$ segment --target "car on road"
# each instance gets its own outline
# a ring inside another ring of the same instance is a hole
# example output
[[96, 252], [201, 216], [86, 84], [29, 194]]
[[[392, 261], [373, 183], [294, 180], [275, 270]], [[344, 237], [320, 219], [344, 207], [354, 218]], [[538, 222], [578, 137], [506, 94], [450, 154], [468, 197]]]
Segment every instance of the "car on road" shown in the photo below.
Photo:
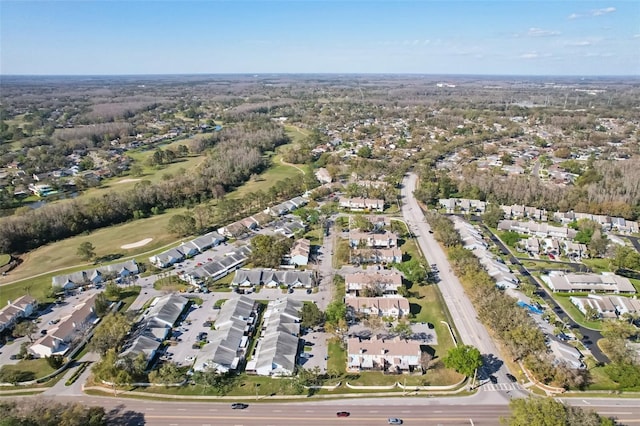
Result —
[[246, 409], [248, 406], [248, 404], [242, 403], [232, 403], [231, 406], [232, 409]]
[[391, 425], [402, 425], [403, 423], [402, 419], [396, 418], [388, 418], [388, 424]]
[[496, 376], [492, 375], [491, 376], [490, 374], [489, 379], [492, 384], [497, 384], [498, 382], [498, 380]]
[[337, 417], [349, 417], [350, 415], [350, 413], [346, 411], [340, 411], [336, 413]]
[[509, 373], [506, 374], [507, 379], [513, 383], [516, 383], [517, 381], [516, 377]]

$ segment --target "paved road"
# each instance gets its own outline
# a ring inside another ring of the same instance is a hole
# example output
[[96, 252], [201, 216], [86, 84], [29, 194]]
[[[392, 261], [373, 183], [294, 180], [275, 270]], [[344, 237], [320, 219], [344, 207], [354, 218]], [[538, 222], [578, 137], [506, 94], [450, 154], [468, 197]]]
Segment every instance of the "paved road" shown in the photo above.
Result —
[[[152, 401], [90, 396], [76, 397], [56, 397], [57, 400], [79, 402], [84, 404], [104, 406], [107, 411], [117, 413], [122, 421], [112, 424], [129, 425], [191, 425], [242, 426], [297, 425], [304, 424], [308, 426], [345, 424], [362, 426], [385, 425], [387, 417], [397, 417], [403, 419], [405, 425], [498, 425], [500, 417], [508, 415], [507, 398], [498, 399], [498, 393], [482, 393], [468, 397], [446, 398], [373, 398], [335, 401], [329, 400], [302, 402], [288, 402], [278, 403], [246, 401], [250, 406], [244, 410], [232, 410], [229, 402], [204, 402]], [[618, 418], [625, 425], [640, 424], [640, 407], [636, 400], [622, 399], [577, 399], [563, 401], [595, 410], [604, 415]], [[345, 410], [352, 414], [347, 418], [336, 418], [336, 412]]]
[[415, 235], [420, 248], [430, 264], [436, 264], [439, 270], [440, 280], [439, 287], [454, 323], [464, 344], [472, 345], [478, 348], [485, 358], [491, 360], [490, 366], [484, 369], [479, 376], [485, 378], [489, 374], [496, 374], [500, 382], [509, 382], [505, 374], [509, 372], [499, 357], [499, 353], [485, 327], [477, 319], [477, 312], [469, 300], [458, 278], [452, 271], [445, 254], [431, 233], [429, 225], [425, 221], [424, 216], [413, 195], [414, 190], [416, 186], [417, 176], [412, 173], [404, 177], [401, 192], [403, 201], [402, 212], [405, 219], [411, 230]]

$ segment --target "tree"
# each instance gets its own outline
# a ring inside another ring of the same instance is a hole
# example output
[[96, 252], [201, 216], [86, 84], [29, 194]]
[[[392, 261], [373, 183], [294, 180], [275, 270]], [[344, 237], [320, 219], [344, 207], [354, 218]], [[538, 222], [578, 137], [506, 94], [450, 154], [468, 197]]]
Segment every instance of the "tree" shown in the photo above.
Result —
[[497, 228], [498, 224], [504, 217], [504, 212], [498, 204], [490, 203], [487, 207], [483, 215], [483, 220], [487, 226], [493, 228]]
[[49, 357], [46, 357], [46, 360], [49, 366], [55, 370], [59, 369], [64, 363], [64, 357], [61, 355], [53, 355]]
[[301, 325], [306, 328], [310, 328], [321, 325], [324, 321], [324, 315], [320, 310], [315, 303], [304, 303], [302, 310], [302, 316]]
[[27, 320], [23, 320], [15, 326], [12, 332], [12, 336], [18, 338], [16, 337], [21, 337], [26, 336], [30, 342], [34, 342], [35, 339], [34, 336], [38, 329], [37, 325], [31, 321]]
[[327, 322], [335, 325], [339, 322], [337, 321], [346, 319], [346, 307], [345, 303], [341, 300], [338, 300], [330, 302], [325, 310], [325, 317]]
[[265, 235], [258, 235], [251, 239], [251, 249], [252, 247], [251, 260], [255, 267], [277, 268], [282, 262], [283, 256], [289, 253], [292, 244], [291, 240], [283, 236]]
[[107, 298], [105, 294], [105, 292], [100, 292], [96, 297], [94, 307], [95, 312], [98, 317], [102, 317], [106, 314], [109, 307], [111, 303]]
[[137, 164], [133, 164], [130, 168], [129, 170], [132, 177], [141, 177], [143, 174], [143, 169], [141, 165]]
[[149, 382], [157, 384], [173, 384], [180, 383], [184, 378], [184, 374], [180, 370], [176, 364], [172, 363], [164, 363], [159, 370], [155, 370], [149, 374]]
[[401, 336], [402, 338], [407, 339], [413, 334], [413, 331], [410, 324], [406, 321], [402, 320], [398, 322], [398, 323], [394, 328], [394, 332]]
[[482, 358], [479, 350], [476, 348], [469, 345], [460, 345], [451, 349], [443, 360], [445, 366], [454, 370], [468, 377], [472, 376], [476, 370], [482, 366]]
[[104, 293], [104, 296], [112, 300], [118, 300], [120, 296], [121, 292], [121, 288], [115, 282], [111, 281], [106, 284], [106, 285]]
[[92, 260], [95, 256], [95, 248], [91, 242], [87, 241], [86, 241], [82, 243], [81, 243], [78, 248], [76, 253], [82, 260], [87, 261]]
[[178, 236], [184, 237], [185, 236], [191, 235], [195, 232], [196, 228], [196, 220], [191, 216], [187, 214], [179, 214], [171, 217], [167, 226], [168, 231]]
[[540, 426], [614, 426], [615, 422], [611, 419], [603, 417], [592, 411], [586, 411], [578, 407], [568, 406], [551, 398], [530, 397], [525, 399], [519, 398], [510, 400], [511, 417], [502, 419], [502, 423], [509, 426], [529, 426], [533, 425]]
[[96, 329], [90, 343], [90, 349], [95, 351], [103, 356], [111, 349], [119, 349], [127, 333], [130, 331], [131, 327], [129, 320], [121, 313], [113, 313], [107, 315]]
[[372, 155], [372, 151], [370, 147], [368, 146], [364, 146], [358, 150], [357, 153], [358, 156], [364, 158], [371, 158]]

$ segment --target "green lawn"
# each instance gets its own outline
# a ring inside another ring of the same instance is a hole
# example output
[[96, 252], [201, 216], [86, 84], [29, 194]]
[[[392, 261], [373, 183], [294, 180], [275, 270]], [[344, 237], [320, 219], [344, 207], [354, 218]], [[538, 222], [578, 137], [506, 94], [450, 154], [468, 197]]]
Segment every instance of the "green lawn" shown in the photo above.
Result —
[[554, 294], [553, 299], [569, 314], [572, 319], [582, 326], [596, 330], [601, 330], [602, 326], [602, 321], [598, 320], [594, 321], [587, 321], [584, 316], [573, 303], [569, 300], [570, 296], [567, 296]]
[[40, 358], [41, 359], [23, 360], [19, 361], [16, 365], [3, 365], [0, 371], [0, 374], [4, 375], [10, 372], [23, 372], [22, 381], [25, 381], [37, 379], [44, 377], [54, 372], [53, 368], [49, 366], [46, 359]]
[[11, 256], [8, 254], [0, 254], [0, 267], [7, 265], [10, 261], [11, 260]]
[[595, 273], [607, 272], [611, 271], [610, 266], [610, 259], [583, 259], [582, 262], [586, 265], [590, 267]]
[[328, 342], [328, 352], [327, 367], [327, 371], [332, 371], [342, 375], [346, 373], [346, 356], [347, 358], [346, 350], [343, 348], [341, 343], [338, 339], [334, 338]]

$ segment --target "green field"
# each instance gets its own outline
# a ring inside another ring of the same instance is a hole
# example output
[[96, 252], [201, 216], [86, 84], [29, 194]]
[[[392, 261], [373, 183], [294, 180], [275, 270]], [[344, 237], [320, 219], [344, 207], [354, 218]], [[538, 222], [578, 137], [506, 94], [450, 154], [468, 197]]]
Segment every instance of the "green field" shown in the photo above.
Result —
[[305, 138], [309, 135], [308, 131], [295, 126], [289, 125], [284, 125], [286, 133], [289, 137], [294, 143], [299, 142]]
[[8, 254], [0, 254], [0, 267], [7, 265], [10, 261], [11, 260], [11, 256]]
[[[194, 169], [204, 160], [205, 156], [195, 156], [177, 159], [174, 163], [157, 168], [144, 165], [144, 161], [140, 163], [143, 167], [143, 175], [139, 177], [123, 176], [114, 177], [106, 179], [102, 182], [100, 187], [91, 188], [85, 191], [78, 197], [74, 200], [82, 199], [88, 197], [101, 196], [109, 192], [118, 192], [133, 189], [137, 183], [143, 180], [147, 180], [153, 183], [156, 183], [162, 180], [163, 176], [169, 174], [174, 175], [183, 169], [188, 171]], [[131, 158], [136, 157], [145, 158], [154, 152], [152, 151], [140, 153], [131, 153]]]
[[272, 162], [271, 167], [259, 175], [257, 180], [251, 180], [249, 181], [233, 192], [229, 193], [229, 197], [234, 198], [239, 198], [250, 192], [254, 192], [261, 190], [265, 192], [278, 181], [293, 179], [299, 179], [302, 175], [301, 171], [294, 167], [282, 163], [280, 155], [274, 155], [271, 160]]

